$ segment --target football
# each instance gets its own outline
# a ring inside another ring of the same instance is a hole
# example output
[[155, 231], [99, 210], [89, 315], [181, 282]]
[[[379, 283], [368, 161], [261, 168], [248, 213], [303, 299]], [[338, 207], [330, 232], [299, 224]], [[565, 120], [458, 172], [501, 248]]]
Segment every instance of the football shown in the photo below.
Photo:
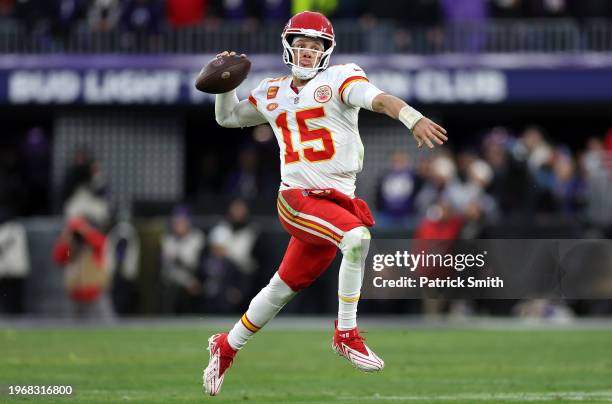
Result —
[[247, 76], [251, 67], [251, 63], [246, 57], [242, 57], [238, 55], [226, 55], [217, 57], [204, 66], [197, 77], [195, 85], [197, 89], [203, 92], [214, 94], [224, 93], [232, 90], [238, 87], [244, 80]]

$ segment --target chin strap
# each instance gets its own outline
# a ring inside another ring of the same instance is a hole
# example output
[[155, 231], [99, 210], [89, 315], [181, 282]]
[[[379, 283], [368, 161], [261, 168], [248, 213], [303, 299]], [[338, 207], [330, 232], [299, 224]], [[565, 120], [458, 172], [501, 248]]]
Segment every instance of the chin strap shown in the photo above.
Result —
[[312, 78], [317, 74], [318, 70], [319, 69], [305, 68], [297, 66], [292, 66], [291, 71], [292, 69], [292, 74], [296, 77], [301, 80], [307, 80]]

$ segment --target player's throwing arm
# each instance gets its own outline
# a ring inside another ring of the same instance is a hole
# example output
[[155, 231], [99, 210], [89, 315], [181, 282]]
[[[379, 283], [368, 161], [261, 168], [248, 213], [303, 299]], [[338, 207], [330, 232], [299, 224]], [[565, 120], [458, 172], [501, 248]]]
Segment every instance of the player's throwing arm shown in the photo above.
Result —
[[[216, 113], [218, 123], [225, 127], [240, 127], [257, 125], [265, 122], [247, 106], [246, 100], [239, 105], [234, 89], [245, 79], [250, 69], [250, 62], [245, 54], [237, 55], [236, 52], [225, 51], [216, 55], [215, 59], [203, 68], [196, 81], [196, 87], [202, 91], [217, 94]], [[425, 143], [429, 148], [434, 148], [434, 143], [441, 145], [448, 140], [446, 129], [424, 116], [418, 111], [399, 98], [388, 93], [382, 93], [375, 96], [371, 103], [371, 109], [375, 112], [385, 114], [394, 119], [400, 120], [412, 133], [419, 148]], [[363, 93], [367, 94], [368, 90]]]

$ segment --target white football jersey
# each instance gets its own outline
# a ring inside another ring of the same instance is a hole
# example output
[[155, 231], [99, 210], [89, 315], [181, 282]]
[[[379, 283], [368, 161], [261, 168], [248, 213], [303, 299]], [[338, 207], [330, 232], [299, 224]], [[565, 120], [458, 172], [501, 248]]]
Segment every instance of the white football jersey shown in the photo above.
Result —
[[365, 72], [355, 64], [334, 65], [319, 73], [298, 91], [293, 87], [291, 76], [264, 80], [251, 93], [248, 100], [267, 120], [273, 128], [280, 150], [282, 189], [291, 188], [334, 188], [350, 196], [354, 196], [356, 175], [361, 170], [365, 151], [358, 130], [358, 117], [359, 107], [347, 105], [343, 98], [344, 92], [354, 83], [367, 80]]

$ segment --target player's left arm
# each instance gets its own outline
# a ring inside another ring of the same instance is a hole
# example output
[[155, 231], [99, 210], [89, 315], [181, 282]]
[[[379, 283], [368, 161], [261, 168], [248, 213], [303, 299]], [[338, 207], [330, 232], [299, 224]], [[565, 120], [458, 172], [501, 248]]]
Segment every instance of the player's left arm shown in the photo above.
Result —
[[372, 102], [372, 111], [382, 113], [399, 120], [412, 131], [412, 133], [416, 140], [419, 147], [424, 143], [432, 149], [434, 146], [433, 142], [442, 145], [448, 138], [446, 135], [447, 131], [442, 127], [423, 115], [418, 111], [399, 98], [389, 94], [382, 93], [376, 96]]
[[442, 145], [444, 141], [448, 140], [445, 129], [428, 118], [424, 117], [421, 113], [396, 96], [384, 93], [372, 84], [366, 81], [360, 81], [352, 84], [345, 92], [345, 99], [348, 104], [366, 109], [387, 115], [394, 119], [399, 120], [411, 130], [419, 148], [424, 143], [433, 148], [435, 143]]

